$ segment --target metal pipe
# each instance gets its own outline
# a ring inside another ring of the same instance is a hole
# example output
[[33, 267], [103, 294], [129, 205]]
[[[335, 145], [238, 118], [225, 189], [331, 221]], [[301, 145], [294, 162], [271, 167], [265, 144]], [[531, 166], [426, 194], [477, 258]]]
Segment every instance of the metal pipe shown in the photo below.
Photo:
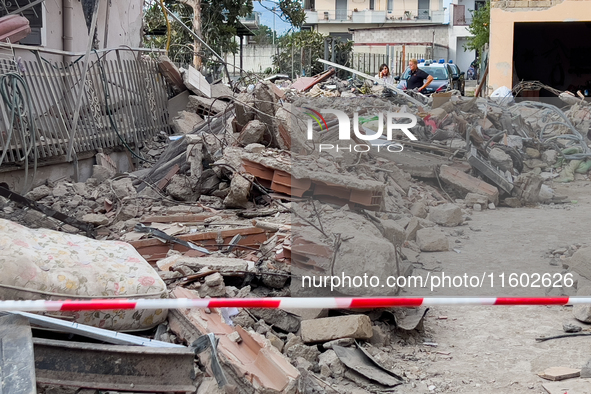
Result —
[[[35, 52], [40, 52], [44, 53], [60, 55], [65, 56], [84, 56], [86, 52], [76, 52], [63, 50], [51, 49], [43, 47], [15, 44], [11, 44], [0, 42], [0, 48], [13, 49], [18, 49]], [[135, 48], [127, 46], [121, 46], [117, 47], [92, 51], [100, 54], [101, 53], [117, 50], [117, 51], [124, 50], [128, 51], [145, 52], [149, 52], [166, 53], [166, 49], [148, 48]]]
[[63, 31], [62, 42], [62, 48], [64, 52], [60, 54], [63, 56], [64, 65], [70, 61], [69, 56], [66, 52], [72, 52], [73, 48], [73, 33], [72, 22], [74, 10], [73, 5], [74, 0], [63, 0], [63, 6], [62, 27]]
[[99, 7], [100, 9], [100, 1], [96, 3], [93, 13], [87, 46], [87, 50], [85, 54], [85, 60], [83, 72], [81, 78], [81, 83], [77, 94], [76, 103], [76, 107], [73, 118], [72, 125], [72, 129], [69, 138], [69, 143], [66, 158], [68, 162], [71, 160], [74, 149], [75, 134], [77, 130], [77, 126], [82, 98], [84, 91], [86, 77], [90, 61], [90, 53], [95, 32]]

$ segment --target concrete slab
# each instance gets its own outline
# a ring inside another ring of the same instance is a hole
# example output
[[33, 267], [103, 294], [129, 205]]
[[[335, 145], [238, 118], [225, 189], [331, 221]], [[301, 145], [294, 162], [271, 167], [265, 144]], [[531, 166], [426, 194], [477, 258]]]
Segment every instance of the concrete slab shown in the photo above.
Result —
[[436, 178], [436, 169], [438, 166], [452, 164], [447, 160], [439, 156], [431, 154], [411, 151], [404, 151], [396, 153], [389, 152], [385, 149], [380, 149], [380, 152], [371, 151], [372, 156], [383, 158], [394, 162], [401, 169], [414, 177], [431, 178]]

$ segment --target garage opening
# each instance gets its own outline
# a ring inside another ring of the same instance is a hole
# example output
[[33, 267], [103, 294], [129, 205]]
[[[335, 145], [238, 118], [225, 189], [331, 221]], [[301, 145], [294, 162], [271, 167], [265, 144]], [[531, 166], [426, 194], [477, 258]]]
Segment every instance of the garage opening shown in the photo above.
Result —
[[[579, 90], [587, 97], [591, 96], [591, 42], [586, 39], [591, 36], [591, 22], [521, 22], [514, 25], [514, 40], [513, 57], [514, 61], [513, 80], [513, 86], [521, 81], [539, 81], [544, 84], [560, 90], [568, 90], [575, 93]], [[556, 97], [552, 93], [542, 89], [538, 95], [543, 97]]]

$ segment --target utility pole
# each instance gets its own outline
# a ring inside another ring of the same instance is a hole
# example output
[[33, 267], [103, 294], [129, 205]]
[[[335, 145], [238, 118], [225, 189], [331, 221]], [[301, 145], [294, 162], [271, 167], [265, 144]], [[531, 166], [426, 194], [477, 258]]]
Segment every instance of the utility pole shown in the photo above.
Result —
[[276, 28], [275, 21], [276, 13], [275, 15], [276, 9], [275, 7], [272, 7], [273, 17], [273, 36], [272, 43], [274, 48], [275, 44], [275, 38], [276, 32], [275, 34]]

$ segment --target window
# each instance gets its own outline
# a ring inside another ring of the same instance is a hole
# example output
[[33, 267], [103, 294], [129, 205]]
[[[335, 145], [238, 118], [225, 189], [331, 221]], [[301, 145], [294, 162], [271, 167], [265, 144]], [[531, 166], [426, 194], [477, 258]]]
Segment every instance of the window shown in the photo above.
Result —
[[[19, 14], [27, 18], [29, 21], [31, 32], [26, 38], [22, 39], [19, 43], [25, 45], [34, 45], [38, 46], [42, 45], [42, 40], [41, 29], [43, 26], [43, 17], [42, 2], [39, 3], [22, 11]], [[0, 17], [4, 16], [26, 6], [28, 6], [35, 1], [32, 0], [11, 0], [7, 1], [0, 1]]]
[[370, 10], [374, 10], [375, 8], [375, 0], [370, 0], [369, 10], [370, 8]]
[[393, 6], [394, 0], [387, 0], [387, 9], [388, 13], [392, 13], [393, 11]]

